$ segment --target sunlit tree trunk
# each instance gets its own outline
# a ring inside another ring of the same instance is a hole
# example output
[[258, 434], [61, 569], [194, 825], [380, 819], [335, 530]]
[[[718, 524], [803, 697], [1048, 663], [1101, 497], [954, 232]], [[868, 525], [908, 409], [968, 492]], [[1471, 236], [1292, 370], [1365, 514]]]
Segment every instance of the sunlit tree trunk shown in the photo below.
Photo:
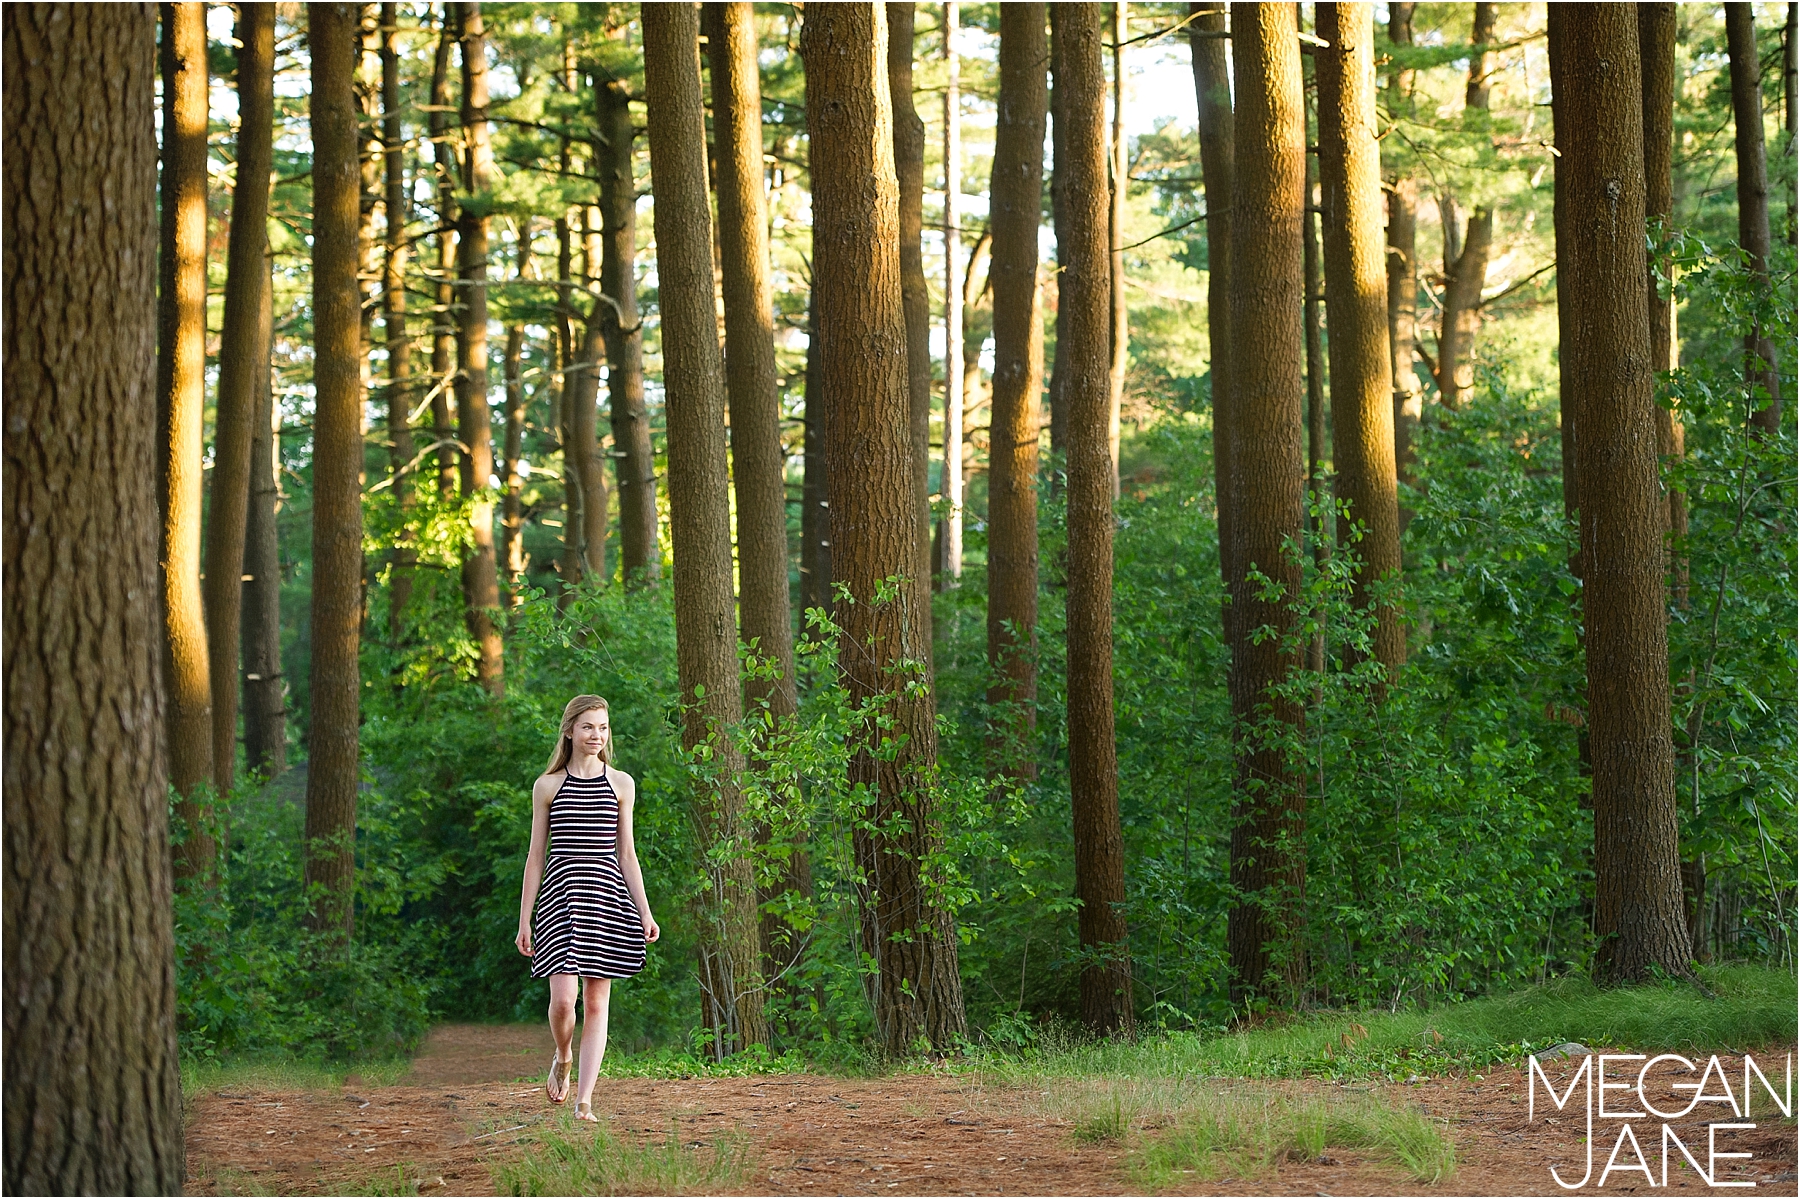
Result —
[[[404, 167], [405, 149], [401, 110], [397, 4], [387, 0], [381, 6], [382, 101], [386, 239], [382, 286], [384, 337], [388, 360], [388, 379], [385, 422], [395, 500], [403, 512], [412, 506], [411, 462], [414, 450], [410, 410], [416, 399], [412, 382], [412, 341], [407, 325], [406, 266], [410, 248], [406, 230], [411, 208]], [[388, 588], [390, 639], [399, 642], [412, 588], [416, 554], [410, 543], [410, 535], [403, 531], [394, 553]]]
[[947, 79], [943, 100], [945, 307], [945, 387], [941, 489], [945, 506], [941, 531], [941, 561], [935, 564], [939, 586], [948, 586], [960, 578], [962, 567], [964, 477], [964, 398], [965, 386], [964, 339], [965, 279], [961, 242], [961, 118], [960, 57], [954, 45], [961, 17], [958, 0], [947, 0], [943, 7], [943, 50]]
[[162, 548], [163, 673], [166, 701], [170, 783], [178, 796], [176, 811], [188, 833], [176, 850], [176, 869], [184, 875], [210, 872], [217, 847], [205, 828], [204, 789], [213, 782], [210, 661], [201, 580], [205, 393], [207, 168], [208, 91], [204, 5], [198, 3], [160, 4], [162, 30], [163, 128], [160, 273], [158, 303], [157, 390], [158, 501], [163, 523]]
[[[1062, 96], [1052, 84], [1049, 101], [1053, 168], [1051, 179], [1052, 223], [1057, 257], [1056, 280], [1058, 297], [1053, 326], [1056, 353], [1051, 363], [1048, 390], [1050, 449], [1053, 460], [1061, 462], [1066, 454], [1067, 410], [1064, 394], [1065, 370], [1062, 352], [1064, 328], [1060, 291], [1067, 260], [1064, 248], [1067, 228], [1065, 165], [1068, 153], [1066, 145], [1067, 120]], [[1062, 4], [1047, 4], [1050, 33], [1050, 54], [1054, 60], [1062, 19]], [[1059, 490], [1059, 481], [1054, 467], [1048, 482], [1052, 496]]]
[[359, 650], [363, 526], [359, 477], [362, 464], [360, 302], [357, 280], [360, 189], [354, 73], [357, 53], [357, 5], [326, 2], [307, 6], [312, 67], [310, 110], [313, 145], [313, 297], [315, 360], [311, 709], [306, 824], [308, 889], [317, 888], [308, 919], [313, 928], [349, 933], [353, 916], [357, 790], [359, 781]]
[[[727, 476], [724, 381], [717, 332], [699, 57], [698, 13], [691, 5], [652, 5], [643, 10], [645, 84], [652, 177], [657, 196], [655, 218], [669, 436], [669, 483], [679, 682], [682, 700], [684, 749], [710, 743], [720, 776], [696, 791], [693, 804], [703, 853], [746, 841], [741, 795], [730, 775], [743, 764], [727, 729], [741, 718], [728, 503], [721, 483]], [[767, 1041], [755, 886], [750, 860], [740, 849], [708, 865], [710, 891], [700, 932], [701, 976], [705, 1022], [720, 1033], [719, 1046], [731, 1050]]]
[[272, 340], [272, 294], [271, 261], [264, 260], [265, 281], [261, 299], [259, 360], [263, 363], [257, 382], [251, 457], [242, 602], [242, 647], [245, 768], [274, 777], [286, 770], [286, 685], [281, 659], [280, 589], [281, 569], [277, 516], [279, 495], [278, 408], [274, 405], [269, 351]]
[[1109, 197], [1108, 228], [1111, 268], [1109, 305], [1111, 332], [1110, 336], [1108, 441], [1112, 470], [1112, 490], [1114, 500], [1120, 495], [1119, 477], [1121, 418], [1129, 352], [1129, 315], [1125, 289], [1124, 222], [1129, 189], [1127, 141], [1124, 126], [1124, 108], [1127, 86], [1124, 70], [1124, 43], [1129, 34], [1127, 0], [1117, 0], [1109, 5], [1112, 76], [1112, 120], [1109, 140], [1111, 184]]
[[1133, 1024], [1131, 961], [1124, 915], [1124, 855], [1119, 813], [1112, 680], [1112, 464], [1109, 435], [1112, 322], [1111, 254], [1102, 15], [1099, 4], [1064, 4], [1061, 9], [1052, 68], [1068, 124], [1064, 183], [1068, 242], [1061, 284], [1065, 365], [1065, 400], [1068, 405], [1068, 600], [1068, 731], [1079, 936], [1085, 959], [1080, 981], [1082, 1021], [1097, 1034], [1129, 1033]]
[[[461, 305], [458, 342], [460, 359], [456, 382], [458, 436], [465, 449], [459, 460], [462, 491], [469, 503], [473, 543], [462, 564], [465, 618], [478, 650], [476, 676], [481, 685], [497, 696], [504, 692], [502, 638], [498, 622], [499, 598], [491, 493], [493, 473], [492, 433], [487, 396], [488, 375], [487, 290], [488, 222], [484, 207], [468, 206], [458, 216], [458, 281]], [[488, 96], [485, 32], [479, 3], [461, 4], [462, 123], [466, 150], [462, 185], [467, 193], [481, 197], [492, 185], [492, 159], [487, 118]]]
[[1641, 80], [1636, 12], [1629, 6], [1572, 5], [1552, 8], [1549, 28], [1558, 111], [1587, 114], [1585, 120], [1557, 122], [1556, 143], [1563, 164], [1558, 299], [1573, 315], [1562, 349], [1566, 383], [1577, 395], [1580, 521], [1594, 821], [1595, 921], [1601, 975], [1614, 980], [1644, 979], [1655, 970], [1685, 975], [1691, 946], [1682, 905], [1675, 810], [1662, 549], [1665, 521], [1659, 489], [1648, 315], [1645, 303], [1644, 190]]
[[[1752, 273], [1764, 293], [1770, 288], [1769, 263], [1771, 236], [1768, 209], [1768, 189], [1760, 79], [1761, 66], [1756, 47], [1753, 6], [1747, 3], [1726, 3], [1725, 10], [1736, 154], [1739, 243], [1749, 257]], [[1782, 398], [1774, 342], [1757, 329], [1745, 338], [1746, 384], [1751, 393], [1751, 426], [1771, 434], [1781, 426]]]
[[433, 313], [432, 386], [431, 406], [439, 493], [443, 498], [456, 494], [458, 453], [451, 407], [455, 369], [456, 297], [455, 281], [457, 250], [455, 190], [457, 177], [454, 149], [451, 143], [448, 69], [459, 26], [459, 5], [447, 2], [444, 6], [440, 36], [434, 54], [427, 121], [428, 135], [433, 147], [437, 197], [438, 221], [435, 302]]
[[990, 192], [995, 355], [990, 443], [987, 653], [999, 681], [989, 692], [989, 702], [1014, 706], [1004, 732], [1009, 770], [1029, 777], [1035, 771], [1030, 736], [1035, 727], [1036, 673], [1034, 656], [1038, 581], [1037, 482], [1040, 395], [1043, 375], [1042, 321], [1039, 241], [1047, 94], [1045, 5], [1020, 2], [1001, 8], [997, 129]]
[[[842, 631], [839, 660], [851, 701], [868, 715], [854, 742], [848, 782], [869, 788], [874, 804], [851, 834], [861, 890], [862, 951], [878, 965], [872, 987], [877, 1042], [886, 1054], [908, 1054], [921, 1036], [940, 1049], [954, 1044], [966, 1033], [954, 923], [927, 885], [924, 860], [943, 845], [931, 790], [937, 762], [932, 679], [916, 668], [927, 659], [929, 594], [907, 583], [918, 538], [899, 252], [899, 208], [886, 63], [887, 24], [870, 5], [809, 6], [802, 35], [814, 193], [814, 325], [818, 357], [815, 380], [827, 395], [833, 576], [850, 591], [834, 612]], [[897, 738], [897, 753], [877, 756], [875, 738]], [[896, 593], [884, 598], [885, 580], [903, 579]], [[874, 707], [886, 727], [875, 727]], [[855, 462], [855, 472], [834, 468]]]
[[[1459, 229], [1458, 207], [1452, 194], [1446, 193], [1440, 198], [1445, 233], [1443, 310], [1440, 323], [1436, 373], [1441, 402], [1454, 410], [1466, 404], [1473, 384], [1472, 347], [1479, 320], [1480, 305], [1492, 243], [1493, 215], [1491, 207], [1479, 204], [1468, 219], [1466, 230]], [[1487, 48], [1494, 42], [1498, 5], [1478, 2], [1474, 7], [1467, 85], [1465, 89], [1465, 113], [1487, 111], [1494, 54]]]
[[922, 245], [925, 130], [913, 102], [914, 3], [891, 3], [886, 5], [889, 38], [887, 68], [894, 113], [895, 160], [899, 192], [901, 283], [906, 326], [910, 423], [914, 460], [914, 492], [919, 511], [918, 563], [912, 576], [922, 587], [930, 587], [932, 572], [930, 528], [930, 409], [931, 403], [930, 296], [925, 277]]
[[[1319, 134], [1326, 282], [1332, 332], [1331, 343], [1333, 444], [1339, 496], [1350, 502], [1350, 519], [1367, 527], [1354, 551], [1361, 558], [1353, 601], [1359, 609], [1373, 605], [1370, 586], [1401, 571], [1390, 358], [1387, 335], [1386, 279], [1372, 6], [1367, 4], [1319, 4], [1318, 35], [1331, 46], [1314, 50], [1319, 84]], [[1392, 671], [1405, 661], [1406, 643], [1401, 611], [1393, 604], [1377, 605], [1374, 656]], [[1339, 541], [1349, 543], [1342, 528]]]
[[[1417, 185], [1402, 169], [1396, 169], [1387, 191], [1386, 260], [1389, 351], [1394, 390], [1393, 397], [1397, 476], [1412, 482], [1413, 439], [1423, 412], [1423, 390], [1415, 366], [1418, 283], [1416, 255]], [[1411, 111], [1415, 71], [1392, 64], [1388, 69], [1387, 110], [1393, 118]], [[1413, 45], [1412, 19], [1415, 3], [1395, 1], [1389, 4], [1388, 38], [1397, 46]], [[1411, 511], [1400, 509], [1401, 529], [1411, 519]]]
[[4, 493], [4, 868], [3, 902], [4, 1188], [8, 1194], [174, 1194], [184, 1182], [183, 1106], [177, 1048], [165, 733], [158, 564], [161, 536], [157, 495], [155, 9], [148, 5], [8, 5], [0, 15], [0, 74], [4, 75], [3, 257]]
[[[577, 361], [565, 372], [564, 401], [569, 422], [564, 447], [565, 459], [571, 462], [580, 498], [578, 543], [580, 547], [579, 574], [588, 581], [603, 585], [609, 578], [604, 554], [609, 530], [610, 498], [602, 462], [598, 418], [599, 372], [607, 356], [607, 328], [610, 318], [616, 316], [607, 300], [596, 297], [590, 309]], [[598, 283], [602, 273], [604, 252], [597, 209], [584, 210], [580, 229], [584, 260], [584, 278], [590, 288]]]
[[205, 599], [211, 683], [213, 774], [218, 794], [228, 796], [235, 781], [238, 715], [240, 611], [250, 479], [250, 456], [258, 394], [266, 380], [269, 364], [263, 325], [263, 291], [268, 285], [266, 216], [272, 155], [274, 8], [271, 4], [242, 4], [238, 16], [237, 88], [240, 124], [237, 148], [237, 181], [232, 200], [224, 322], [221, 338], [214, 441], [214, 465], [208, 524]]
[[[1248, 7], [1231, 31], [1236, 96], [1232, 233], [1233, 402], [1236, 430], [1232, 472], [1239, 505], [1230, 599], [1237, 612], [1231, 630], [1233, 712], [1239, 726], [1235, 807], [1230, 848], [1231, 882], [1242, 897], [1229, 913], [1226, 934], [1235, 1002], [1251, 993], [1297, 995], [1305, 973], [1299, 924], [1304, 892], [1304, 794], [1301, 776], [1290, 768], [1274, 730], [1298, 730], [1303, 714], [1294, 700], [1273, 695], [1298, 663], [1288, 647], [1301, 580], [1299, 565], [1284, 552], [1284, 542], [1300, 540], [1302, 521], [1302, 265], [1299, 250], [1304, 201], [1306, 137], [1299, 53], [1291, 7], [1273, 4]], [[1275, 587], [1250, 580], [1250, 571], [1261, 572]]]
[[609, 402], [619, 500], [621, 575], [628, 587], [657, 579], [660, 574], [655, 469], [644, 391], [642, 323], [637, 306], [636, 255], [636, 191], [633, 164], [634, 129], [628, 94], [619, 80], [595, 80], [598, 125], [606, 140], [596, 146], [604, 245], [601, 268], [602, 319], [608, 365]]
[[[1226, 15], [1223, 0], [1196, 0], [1189, 8], [1198, 15], [1190, 27], [1190, 43], [1195, 81], [1205, 204], [1208, 264], [1207, 303], [1216, 516], [1221, 572], [1227, 587], [1234, 576], [1239, 491], [1233, 474], [1234, 418], [1231, 359], [1234, 344], [1231, 314], [1231, 208], [1234, 185], [1234, 117], [1227, 60]], [[1221, 610], [1229, 645], [1235, 610], [1227, 598]]]

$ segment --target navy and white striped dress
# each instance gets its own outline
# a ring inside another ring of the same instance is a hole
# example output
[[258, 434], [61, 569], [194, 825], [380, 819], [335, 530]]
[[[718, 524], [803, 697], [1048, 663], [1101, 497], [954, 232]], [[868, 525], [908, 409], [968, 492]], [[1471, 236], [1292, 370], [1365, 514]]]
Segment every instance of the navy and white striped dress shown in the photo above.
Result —
[[644, 969], [646, 949], [642, 922], [629, 892], [617, 858], [619, 803], [606, 769], [590, 780], [567, 774], [549, 808], [549, 843], [545, 876], [534, 912], [532, 978], [564, 974], [595, 978], [626, 978]]

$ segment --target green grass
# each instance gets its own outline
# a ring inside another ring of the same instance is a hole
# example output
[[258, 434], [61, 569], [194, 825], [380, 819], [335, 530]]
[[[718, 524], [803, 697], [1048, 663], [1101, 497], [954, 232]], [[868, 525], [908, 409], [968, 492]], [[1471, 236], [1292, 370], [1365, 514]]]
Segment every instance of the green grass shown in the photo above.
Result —
[[527, 1140], [523, 1157], [494, 1164], [491, 1169], [496, 1190], [507, 1195], [606, 1195], [629, 1194], [672, 1195], [700, 1191], [745, 1189], [757, 1161], [746, 1137], [737, 1132], [716, 1135], [712, 1142], [683, 1142], [678, 1127], [672, 1126], [664, 1140], [640, 1146], [618, 1138], [604, 1125], [578, 1124], [566, 1115]]
[[1702, 979], [1711, 997], [1690, 984], [1674, 982], [1604, 990], [1582, 977], [1571, 977], [1506, 995], [1451, 1004], [1424, 1011], [1321, 1012], [1255, 1028], [1212, 1034], [1180, 1033], [1128, 1042], [1044, 1044], [1035, 1054], [983, 1054], [979, 1068], [1004, 1076], [1197, 1076], [1218, 1078], [1377, 1077], [1396, 1079], [1478, 1069], [1523, 1057], [1566, 1040], [1593, 1047], [1648, 1051], [1737, 1051], [1795, 1040], [1797, 987], [1792, 973], [1749, 966], [1706, 970]]
[[295, 1058], [250, 1056], [198, 1061], [184, 1060], [181, 1070], [183, 1095], [189, 1099], [201, 1093], [243, 1089], [274, 1090], [306, 1090], [337, 1089], [354, 1075], [359, 1084], [374, 1088], [394, 1085], [412, 1066], [409, 1058], [389, 1058], [348, 1065], [335, 1065]]

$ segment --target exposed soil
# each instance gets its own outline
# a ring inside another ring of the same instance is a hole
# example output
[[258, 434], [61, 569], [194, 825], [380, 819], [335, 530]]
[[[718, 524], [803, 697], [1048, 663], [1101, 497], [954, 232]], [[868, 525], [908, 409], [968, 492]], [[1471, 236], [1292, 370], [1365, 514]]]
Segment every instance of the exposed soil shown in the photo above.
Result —
[[[1119, 1194], [1133, 1191], [1128, 1142], [1076, 1143], [1070, 1122], [1044, 1089], [998, 1085], [970, 1075], [908, 1074], [868, 1080], [795, 1074], [731, 1079], [602, 1079], [594, 1107], [618, 1137], [659, 1142], [676, 1126], [686, 1145], [734, 1132], [750, 1138], [758, 1162], [746, 1189], [777, 1195]], [[422, 1194], [494, 1194], [490, 1165], [525, 1152], [534, 1125], [566, 1112], [545, 1100], [541, 1078], [550, 1058], [548, 1033], [540, 1026], [445, 1026], [437, 1029], [399, 1086], [367, 1088], [352, 1081], [339, 1091], [219, 1091], [193, 1098], [188, 1112], [189, 1193], [354, 1193], [417, 1185]], [[1177, 1194], [1558, 1194], [1549, 1167], [1573, 1183], [1586, 1164], [1580, 1091], [1561, 1113], [1545, 1103], [1540, 1085], [1535, 1122], [1528, 1122], [1524, 1071], [1505, 1067], [1485, 1075], [1371, 1089], [1371, 1100], [1402, 1097], [1448, 1123], [1459, 1154], [1456, 1173], [1436, 1185], [1415, 1184], [1397, 1167], [1356, 1152], [1327, 1148], [1326, 1161], [1284, 1162], [1250, 1179], [1197, 1180]], [[1796, 1193], [1794, 1127], [1764, 1098], [1754, 1114], [1755, 1131], [1720, 1132], [1718, 1149], [1754, 1154], [1722, 1165], [1718, 1178]], [[1585, 1189], [1650, 1190], [1644, 1173], [1613, 1170], [1604, 1189], [1597, 1184], [1621, 1122], [1597, 1122], [1594, 1171]], [[1660, 1121], [1633, 1121], [1645, 1160], [1661, 1183]], [[1704, 1166], [1707, 1126], [1692, 1119], [1673, 1123], [1677, 1133]], [[1672, 1148], [1669, 1189], [1707, 1190]], [[1267, 1084], [1282, 1091], [1346, 1094], [1328, 1082]], [[1723, 1058], [1734, 1091], [1741, 1091], [1742, 1058]], [[1786, 1049], [1773, 1049], [1756, 1061], [1779, 1072]], [[1724, 1104], [1706, 1104], [1714, 1121], [1739, 1121]], [[1565, 1085], [1574, 1064], [1561, 1062], [1549, 1075]], [[1661, 1106], [1680, 1107], [1687, 1101], [1665, 1090]], [[1260, 1084], [1220, 1082], [1239, 1094]]]

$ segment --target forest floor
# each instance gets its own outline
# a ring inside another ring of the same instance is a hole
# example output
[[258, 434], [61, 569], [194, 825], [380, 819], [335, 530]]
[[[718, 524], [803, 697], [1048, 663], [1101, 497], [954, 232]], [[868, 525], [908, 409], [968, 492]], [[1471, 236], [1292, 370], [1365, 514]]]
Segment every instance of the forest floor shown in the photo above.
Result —
[[[549, 1106], [541, 1083], [550, 1044], [543, 1026], [442, 1025], [399, 1077], [310, 1086], [247, 1074], [189, 1094], [187, 1155], [190, 1194], [443, 1194], [556, 1193], [582, 1186], [651, 1193], [1080, 1195], [1145, 1193], [1248, 1195], [1556, 1194], [1550, 1166], [1575, 1180], [1583, 1171], [1581, 1094], [1560, 1113], [1539, 1102], [1536, 1122], [1527, 1122], [1526, 1073], [1516, 1066], [1407, 1084], [1204, 1080], [1205, 1091], [1254, 1105], [1287, 1102], [1411, 1107], [1445, 1130], [1456, 1151], [1454, 1172], [1436, 1182], [1420, 1182], [1390, 1155], [1326, 1145], [1316, 1158], [1238, 1152], [1146, 1173], [1147, 1155], [1181, 1117], [1118, 1116], [1118, 1094], [1095, 1080], [927, 1072], [860, 1078], [808, 1073], [740, 1077], [602, 1078], [594, 1096], [600, 1128], [571, 1126], [568, 1107]], [[1714, 1179], [1796, 1192], [1794, 1123], [1774, 1115], [1766, 1098], [1755, 1116], [1759, 1129], [1721, 1133], [1718, 1148], [1754, 1155], [1720, 1164]], [[532, 1162], [597, 1152], [638, 1161], [638, 1173], [532, 1175]], [[1646, 1160], [1660, 1175], [1659, 1124], [1644, 1120], [1635, 1126]], [[1706, 1124], [1678, 1121], [1676, 1132], [1705, 1165]], [[1613, 1171], [1607, 1191], [1649, 1190], [1644, 1174]], [[1593, 1189], [1615, 1135], [1613, 1122], [1597, 1131]], [[1112, 1104], [1115, 1124], [1094, 1134], [1095, 1097]], [[1670, 1188], [1708, 1189], [1684, 1166], [1671, 1172]], [[1791, 1046], [1753, 1055], [1774, 1077]], [[1743, 1059], [1720, 1056], [1736, 1091]], [[1553, 1080], [1573, 1077], [1573, 1062], [1551, 1067]], [[717, 1169], [699, 1161], [710, 1150]]]

